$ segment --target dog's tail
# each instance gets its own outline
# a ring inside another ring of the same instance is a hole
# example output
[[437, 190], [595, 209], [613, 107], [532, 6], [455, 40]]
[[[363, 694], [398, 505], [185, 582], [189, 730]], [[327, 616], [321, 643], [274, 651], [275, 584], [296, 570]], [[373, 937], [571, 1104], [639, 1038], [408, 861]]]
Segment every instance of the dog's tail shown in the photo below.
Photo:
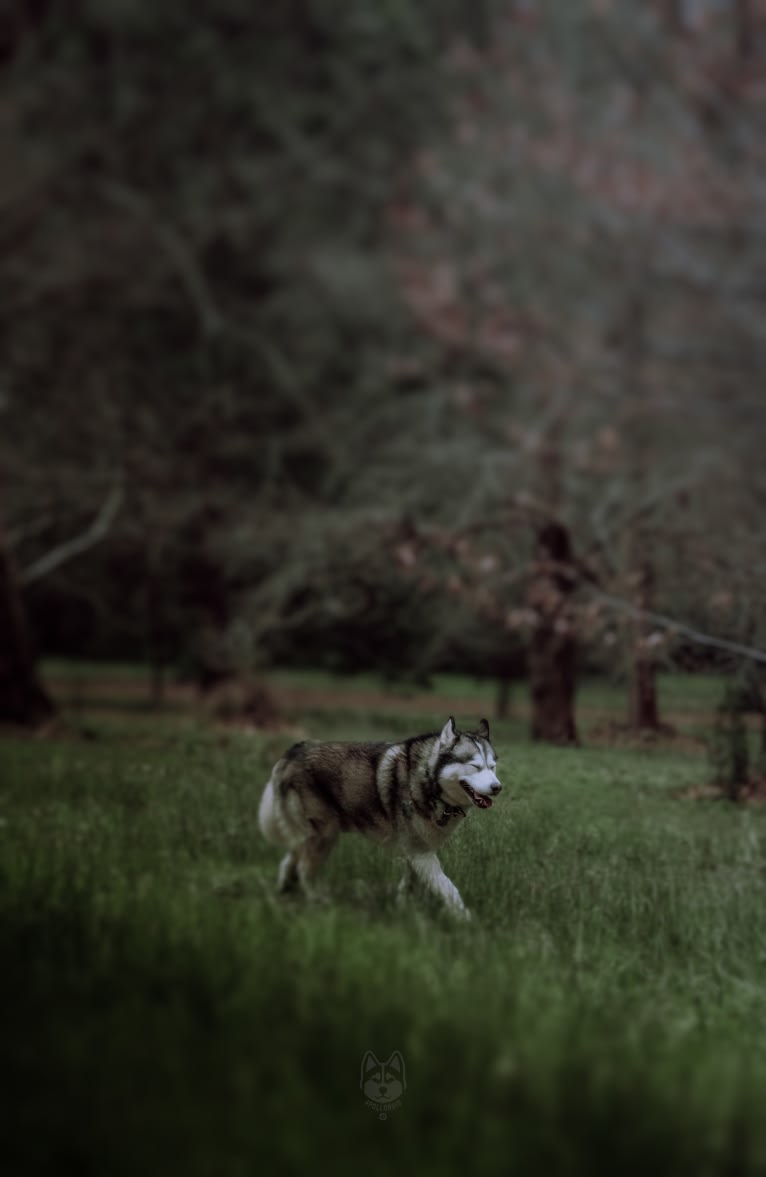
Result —
[[265, 838], [274, 843], [281, 844], [284, 840], [280, 827], [277, 810], [278, 804], [274, 782], [274, 771], [266, 785], [260, 802], [258, 814], [258, 821], [260, 829]]
[[289, 846], [305, 837], [305, 832], [300, 815], [295, 813], [295, 802], [293, 797], [286, 801], [284, 782], [285, 775], [289, 776], [291, 769], [290, 756], [285, 756], [275, 764], [260, 801], [258, 816], [260, 830], [266, 839], [279, 846]]

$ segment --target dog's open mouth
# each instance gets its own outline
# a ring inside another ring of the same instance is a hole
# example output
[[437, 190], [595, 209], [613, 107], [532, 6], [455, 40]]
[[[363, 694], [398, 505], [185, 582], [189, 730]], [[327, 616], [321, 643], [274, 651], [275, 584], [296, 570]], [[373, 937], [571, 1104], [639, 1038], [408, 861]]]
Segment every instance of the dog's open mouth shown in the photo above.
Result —
[[467, 793], [473, 804], [482, 809], [490, 808], [493, 803], [491, 798], [487, 796], [479, 794], [473, 790], [466, 780], [461, 780], [460, 783], [466, 793]]

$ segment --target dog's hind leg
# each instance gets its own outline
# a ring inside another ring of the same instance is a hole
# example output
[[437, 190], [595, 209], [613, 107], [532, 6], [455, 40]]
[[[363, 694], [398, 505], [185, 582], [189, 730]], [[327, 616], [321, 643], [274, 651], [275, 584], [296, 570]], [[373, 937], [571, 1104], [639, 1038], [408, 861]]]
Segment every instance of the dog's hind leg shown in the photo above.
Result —
[[467, 921], [471, 919], [470, 912], [466, 907], [456, 887], [444, 872], [435, 853], [431, 853], [411, 855], [408, 860], [411, 867], [417, 877], [430, 891], [438, 896], [445, 904], [450, 913], [459, 919]]
[[320, 867], [334, 847], [338, 834], [338, 830], [334, 828], [325, 829], [320, 832], [314, 834], [303, 842], [295, 851], [298, 878], [305, 893], [310, 896], [314, 893], [313, 880]]
[[298, 883], [298, 868], [297, 857], [294, 851], [290, 851], [282, 860], [279, 867], [277, 885], [277, 889], [279, 893], [285, 893], [294, 889]]
[[288, 852], [282, 860], [279, 867], [277, 888], [280, 893], [285, 893], [295, 889], [299, 885], [307, 896], [313, 893], [312, 880], [335, 844], [337, 834], [335, 830], [321, 834], [315, 834]]

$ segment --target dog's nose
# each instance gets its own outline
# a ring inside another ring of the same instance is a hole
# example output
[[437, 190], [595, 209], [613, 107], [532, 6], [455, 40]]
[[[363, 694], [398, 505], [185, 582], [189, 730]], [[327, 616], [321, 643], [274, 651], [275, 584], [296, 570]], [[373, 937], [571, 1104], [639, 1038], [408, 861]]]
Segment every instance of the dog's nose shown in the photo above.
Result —
[[379, 1087], [381, 1095], [385, 1095], [387, 1092], [387, 1086], [385, 1085], [380, 1085]]
[[498, 783], [498, 784], [493, 785], [491, 790], [493, 795], [497, 795], [501, 790], [502, 786]]

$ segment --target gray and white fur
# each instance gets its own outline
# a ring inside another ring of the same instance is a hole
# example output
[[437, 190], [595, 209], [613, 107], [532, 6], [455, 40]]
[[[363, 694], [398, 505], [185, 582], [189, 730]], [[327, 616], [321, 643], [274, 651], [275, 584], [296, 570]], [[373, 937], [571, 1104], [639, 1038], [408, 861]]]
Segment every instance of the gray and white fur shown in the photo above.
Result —
[[278, 870], [278, 889], [283, 892], [297, 885], [310, 894], [312, 879], [342, 832], [357, 832], [377, 842], [390, 844], [405, 857], [407, 868], [399, 890], [404, 893], [413, 876], [439, 897], [456, 917], [471, 918], [457, 889], [443, 871], [435, 851], [456, 830], [472, 807], [488, 809], [501, 788], [487, 721], [483, 718], [475, 732], [458, 732], [451, 716], [440, 732], [416, 736], [397, 743], [307, 741], [293, 745], [275, 765], [259, 806], [259, 824], [265, 838], [287, 850]]

